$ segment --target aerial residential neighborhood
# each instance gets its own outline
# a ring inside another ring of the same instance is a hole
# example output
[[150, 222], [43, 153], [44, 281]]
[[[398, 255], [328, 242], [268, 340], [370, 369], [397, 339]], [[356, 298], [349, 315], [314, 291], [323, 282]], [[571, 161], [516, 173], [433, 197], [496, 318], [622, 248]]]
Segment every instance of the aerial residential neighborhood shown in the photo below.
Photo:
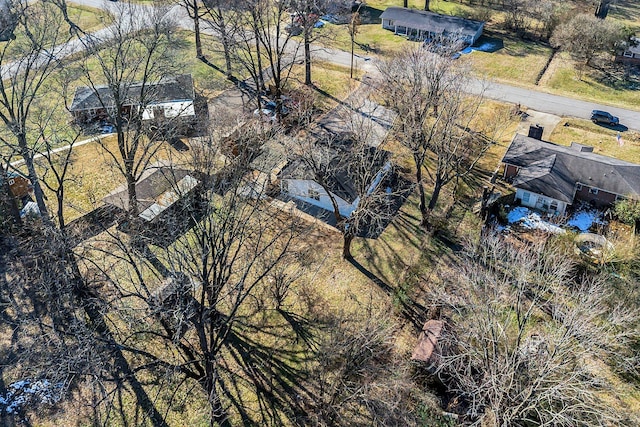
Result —
[[640, 419], [640, 3], [633, 0], [155, 0], [0, 0], [0, 426], [516, 426], [639, 426]]

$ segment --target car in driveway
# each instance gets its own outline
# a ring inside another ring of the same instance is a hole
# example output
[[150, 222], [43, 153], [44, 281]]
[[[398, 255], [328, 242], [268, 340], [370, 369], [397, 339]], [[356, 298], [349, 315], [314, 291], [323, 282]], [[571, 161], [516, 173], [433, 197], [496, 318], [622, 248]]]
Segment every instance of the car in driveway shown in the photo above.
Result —
[[619, 124], [619, 117], [614, 116], [607, 112], [599, 110], [593, 110], [591, 114], [591, 119], [594, 123], [610, 125], [614, 125], [614, 126]]

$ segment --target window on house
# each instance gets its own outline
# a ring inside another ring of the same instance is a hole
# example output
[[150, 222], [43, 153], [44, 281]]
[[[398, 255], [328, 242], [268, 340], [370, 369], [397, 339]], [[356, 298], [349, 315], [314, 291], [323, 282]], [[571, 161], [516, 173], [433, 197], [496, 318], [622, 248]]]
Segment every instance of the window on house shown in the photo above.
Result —
[[624, 57], [633, 57], [633, 53], [630, 51], [625, 51], [623, 54]]
[[523, 192], [522, 195], [522, 201], [526, 203], [528, 203], [530, 200], [530, 193], [526, 192]]
[[558, 211], [558, 202], [554, 200], [550, 204], [550, 210], [555, 212]]
[[589, 190], [589, 193], [592, 194], [597, 195], [598, 193], [598, 189], [593, 187], [592, 186]]
[[576, 185], [576, 191], [582, 191], [582, 184], [578, 183]]
[[545, 198], [544, 197], [541, 201], [542, 205], [542, 208], [544, 211], [548, 211], [550, 207], [549, 204], [549, 200]]
[[620, 195], [616, 195], [615, 200], [616, 201], [626, 200], [625, 199], [625, 197]]
[[14, 179], [9, 179], [8, 182], [10, 186], [13, 185], [14, 185], [15, 181]]
[[320, 195], [318, 191], [314, 189], [310, 189], [309, 188], [308, 193], [309, 198], [320, 201]]

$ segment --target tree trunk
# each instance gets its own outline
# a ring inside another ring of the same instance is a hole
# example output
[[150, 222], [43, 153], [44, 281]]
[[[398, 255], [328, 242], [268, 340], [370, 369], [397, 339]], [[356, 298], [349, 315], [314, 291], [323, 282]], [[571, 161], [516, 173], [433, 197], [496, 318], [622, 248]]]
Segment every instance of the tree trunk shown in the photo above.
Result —
[[231, 427], [231, 425], [227, 411], [223, 407], [217, 387], [218, 379], [218, 373], [217, 368], [215, 365], [215, 361], [207, 363], [205, 383], [204, 387], [208, 394], [208, 399], [211, 413], [210, 418], [210, 427]]
[[194, 16], [193, 14], [194, 30], [195, 36], [196, 58], [200, 59], [204, 58], [202, 47], [201, 34], [200, 29], [199, 14], [199, 10], [197, 0], [193, 1], [193, 10]]
[[305, 66], [305, 85], [309, 86], [312, 84], [311, 77], [311, 65], [310, 42], [310, 35], [311, 29], [306, 27], [304, 34], [304, 44]]
[[428, 210], [432, 211], [436, 206], [443, 184], [438, 178], [436, 178], [436, 182], [434, 186], [433, 192], [428, 206]]
[[136, 181], [131, 171], [127, 170], [126, 173], [127, 188], [128, 194], [128, 202], [129, 206], [128, 213], [131, 218], [132, 218], [138, 215], [137, 197], [136, 190]]
[[18, 137], [19, 144], [21, 151], [21, 155], [23, 158], [27, 167], [29, 178], [33, 187], [36, 200], [40, 213], [41, 218], [46, 225], [51, 225], [51, 221], [45, 202], [44, 193], [34, 166], [33, 157], [27, 145], [26, 136], [22, 135]]
[[353, 36], [351, 38], [351, 54], [350, 73], [350, 78], [353, 79], [354, 58], [354, 48], [355, 40]]
[[[254, 27], [254, 34], [256, 49], [257, 73], [257, 85], [258, 85], [257, 89], [258, 93], [259, 93], [265, 90], [264, 78], [262, 72], [262, 66], [260, 44], [260, 36], [257, 27]], [[260, 99], [259, 95], [257, 98]]]
[[415, 156], [414, 158], [416, 169], [416, 180], [419, 191], [419, 207], [421, 214], [422, 218], [421, 220], [421, 224], [424, 225], [428, 222], [427, 217], [426, 201], [426, 197], [422, 180], [422, 165], [420, 161]]
[[408, 8], [408, 0], [404, 0], [403, 5], [404, 8]]
[[344, 260], [348, 260], [353, 259], [353, 257], [351, 253], [351, 245], [355, 236], [354, 236], [352, 232], [348, 231], [345, 231], [343, 235], [343, 248], [342, 257]]
[[217, 14], [220, 20], [219, 25], [221, 32], [221, 36], [225, 61], [225, 73], [227, 78], [231, 79], [232, 75], [231, 45], [224, 18], [222, 10], [218, 10]]
[[422, 221], [421, 225], [428, 230], [432, 229], [431, 228], [430, 218], [431, 214], [435, 208], [443, 185], [441, 181], [436, 178], [436, 181], [431, 198], [425, 212], [422, 213]]
[[0, 168], [1, 178], [9, 207], [12, 216], [16, 224], [21, 224], [22, 220], [20, 216], [20, 210], [17, 204], [16, 198], [14, 196], [10, 188], [8, 180], [8, 176], [4, 168]]
[[64, 213], [63, 215], [64, 203], [63, 205], [64, 199], [64, 191], [61, 187], [57, 192], [56, 194], [57, 202], [57, 215], [60, 231], [61, 229], [64, 233], [65, 228]]
[[425, 0], [425, 4], [424, 9], [425, 11], [429, 11], [430, 10], [429, 5], [429, 0]]

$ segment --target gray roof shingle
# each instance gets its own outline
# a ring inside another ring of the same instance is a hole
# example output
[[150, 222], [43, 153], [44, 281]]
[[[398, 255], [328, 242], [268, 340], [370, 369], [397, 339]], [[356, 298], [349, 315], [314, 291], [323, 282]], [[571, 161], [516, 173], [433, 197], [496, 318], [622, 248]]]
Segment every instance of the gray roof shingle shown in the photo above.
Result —
[[558, 145], [519, 134], [516, 134], [501, 162], [520, 168], [518, 175], [514, 179], [514, 186], [539, 194], [541, 194], [572, 204], [576, 183], [580, 183], [586, 186], [593, 187], [612, 193], [622, 195], [640, 195], [640, 165], [586, 151], [580, 151], [581, 146], [570, 147]]
[[[189, 73], [172, 77], [163, 78], [156, 83], [147, 83], [144, 104], [149, 105], [170, 101], [182, 101], [194, 99], [194, 90], [192, 77]], [[113, 108], [115, 104], [113, 94], [113, 90], [107, 85], [93, 87], [82, 86], [77, 88], [70, 109], [72, 111], [80, 111], [94, 109]], [[123, 89], [124, 105], [136, 105], [140, 104], [141, 100], [142, 83], [133, 83], [125, 89]]]
[[405, 26], [409, 28], [428, 31], [436, 33], [460, 33], [464, 35], [475, 35], [479, 29], [483, 27], [484, 23], [479, 21], [470, 20], [458, 17], [438, 14], [431, 12], [405, 8], [401, 7], [388, 7], [380, 16], [381, 19], [389, 19], [395, 21], [396, 25]]

